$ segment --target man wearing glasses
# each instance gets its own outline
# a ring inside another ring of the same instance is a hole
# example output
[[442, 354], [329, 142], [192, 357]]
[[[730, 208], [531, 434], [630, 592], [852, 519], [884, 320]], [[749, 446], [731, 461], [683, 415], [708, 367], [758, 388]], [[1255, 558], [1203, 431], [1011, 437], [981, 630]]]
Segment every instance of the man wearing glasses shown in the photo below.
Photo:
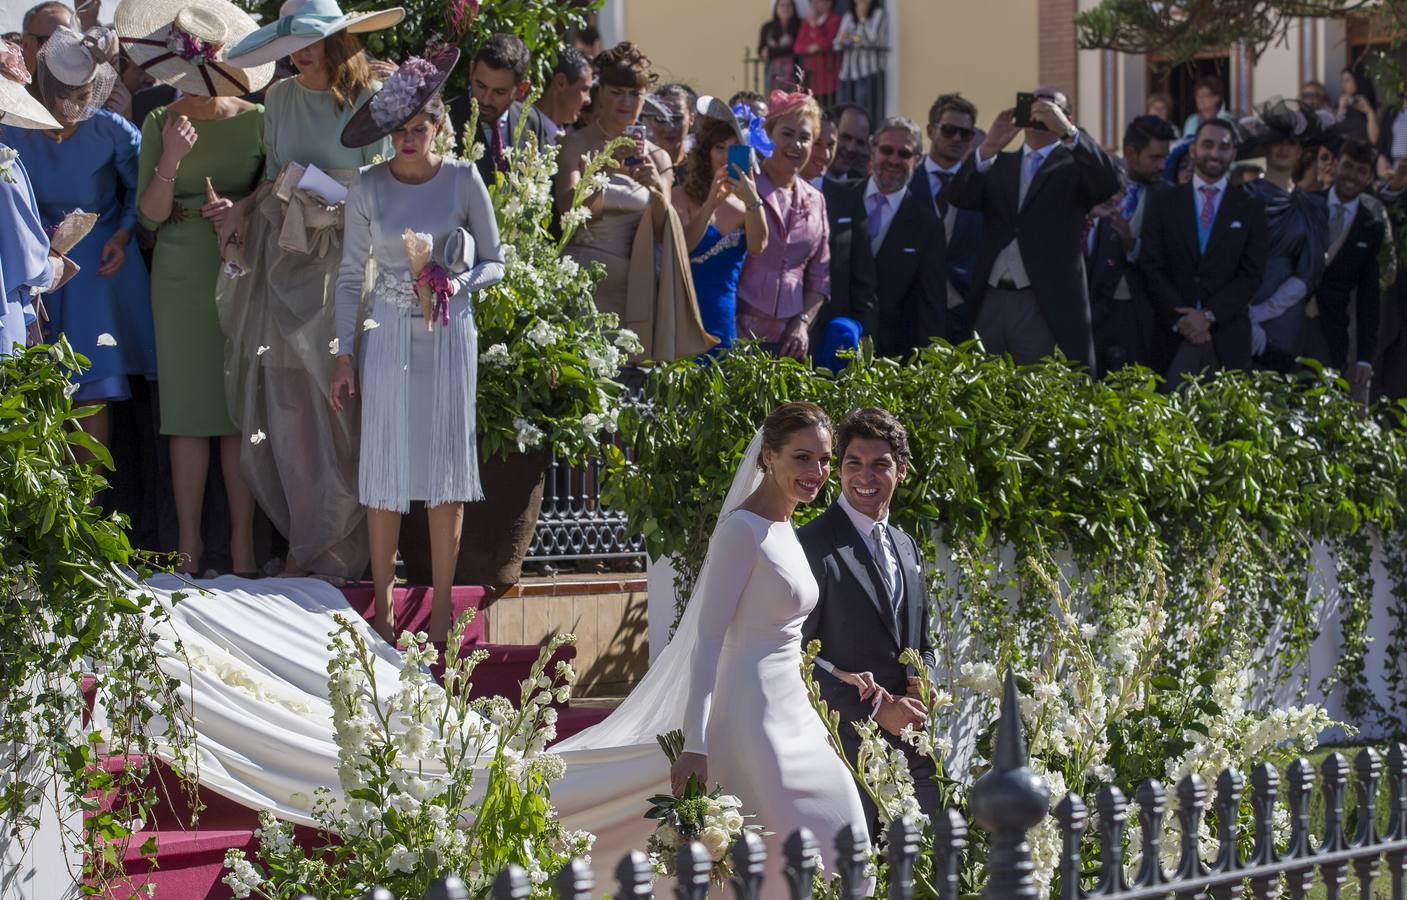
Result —
[[31, 76], [35, 74], [38, 54], [51, 35], [60, 27], [73, 27], [77, 16], [70, 7], [56, 0], [48, 0], [29, 9], [24, 15], [22, 22], [22, 50], [26, 66]]
[[903, 116], [885, 120], [871, 139], [870, 174], [864, 193], [869, 240], [877, 274], [878, 330], [874, 337], [876, 354], [898, 359], [946, 334], [945, 232], [931, 199], [914, 175], [921, 155], [921, 137], [917, 124]]
[[927, 131], [930, 149], [916, 177], [914, 188], [930, 198], [944, 226], [946, 242], [946, 277], [947, 334], [950, 341], [957, 342], [971, 338], [975, 304], [970, 302], [974, 272], [981, 243], [982, 219], [980, 212], [960, 209], [951, 203], [946, 190], [964, 160], [975, 146], [977, 109], [970, 101], [955, 92], [939, 96], [930, 109]]

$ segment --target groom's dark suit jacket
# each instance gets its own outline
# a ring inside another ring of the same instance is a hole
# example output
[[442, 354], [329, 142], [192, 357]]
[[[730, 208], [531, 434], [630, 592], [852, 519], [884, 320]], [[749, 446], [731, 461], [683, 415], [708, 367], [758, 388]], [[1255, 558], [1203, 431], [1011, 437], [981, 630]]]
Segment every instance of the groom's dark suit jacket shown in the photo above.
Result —
[[[917, 547], [911, 536], [889, 525], [890, 542], [897, 549], [905, 593], [897, 618], [886, 599], [880, 572], [864, 541], [843, 508], [837, 503], [797, 532], [819, 587], [819, 601], [802, 627], [803, 647], [815, 639], [821, 640], [821, 657], [843, 671], [872, 673], [879, 684], [897, 698], [906, 694], [908, 676], [916, 673], [898, 660], [903, 648], [916, 648], [931, 672], [936, 661], [929, 633], [929, 600]], [[829, 708], [840, 713], [842, 742], [853, 763], [860, 743], [850, 723], [870, 719], [871, 703], [860, 700], [858, 689], [835, 678], [818, 666], [813, 673]], [[936, 812], [937, 785], [932, 782], [932, 762], [891, 736], [890, 742], [907, 752], [919, 802], [928, 813]], [[861, 795], [869, 812], [868, 796]]]

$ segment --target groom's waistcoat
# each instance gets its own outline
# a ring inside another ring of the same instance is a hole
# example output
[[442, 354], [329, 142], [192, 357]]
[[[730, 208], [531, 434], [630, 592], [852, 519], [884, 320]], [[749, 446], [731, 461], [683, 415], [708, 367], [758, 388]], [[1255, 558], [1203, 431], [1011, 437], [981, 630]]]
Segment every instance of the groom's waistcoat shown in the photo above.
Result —
[[[820, 590], [818, 603], [803, 625], [803, 644], [815, 639], [821, 640], [821, 657], [844, 671], [871, 671], [880, 685], [897, 696], [904, 693], [909, 673], [898, 657], [905, 647], [914, 647], [931, 663], [932, 650], [928, 637], [928, 602], [916, 546], [908, 535], [890, 525], [889, 538], [899, 560], [898, 613], [890, 602], [880, 571], [864, 540], [842, 508], [837, 503], [797, 532]], [[868, 704], [860, 703], [856, 689], [828, 677], [819, 680], [829, 705], [851, 720], [868, 715]]]

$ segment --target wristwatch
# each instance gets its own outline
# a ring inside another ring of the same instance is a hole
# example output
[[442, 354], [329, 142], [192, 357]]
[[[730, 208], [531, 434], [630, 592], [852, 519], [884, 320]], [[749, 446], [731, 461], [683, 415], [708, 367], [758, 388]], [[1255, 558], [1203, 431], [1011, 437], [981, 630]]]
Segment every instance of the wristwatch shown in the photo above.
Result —
[[1209, 309], [1203, 309], [1202, 312], [1208, 323], [1212, 325], [1216, 325], [1216, 317], [1213, 311]]
[[813, 318], [810, 315], [803, 311], [798, 317], [800, 321], [804, 324], [809, 324]]

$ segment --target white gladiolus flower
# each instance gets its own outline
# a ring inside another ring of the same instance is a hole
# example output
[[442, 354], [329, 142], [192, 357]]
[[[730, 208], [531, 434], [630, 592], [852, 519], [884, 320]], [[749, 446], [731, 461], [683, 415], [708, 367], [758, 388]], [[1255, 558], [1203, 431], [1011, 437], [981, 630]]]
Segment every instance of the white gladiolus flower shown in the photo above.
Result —
[[541, 444], [545, 436], [544, 432], [535, 425], [523, 418], [519, 417], [514, 420], [514, 427], [517, 433], [516, 438], [520, 452], [525, 452], [530, 448], [535, 448]]
[[362, 322], [363, 331], [369, 331], [374, 329], [380, 327], [380, 323], [369, 317]]
[[387, 860], [386, 865], [389, 871], [399, 873], [410, 873], [414, 871], [419, 862], [419, 855], [402, 845], [398, 844], [392, 850]]
[[526, 333], [525, 337], [531, 342], [540, 347], [546, 347], [558, 341], [562, 335], [560, 330], [546, 321], [539, 318]]
[[109, 333], [104, 332], [98, 335], [96, 339], [96, 345], [100, 347], [114, 347], [118, 345], [114, 337]]
[[328, 343], [329, 353], [334, 356], [339, 355], [339, 338], [334, 338]]
[[495, 343], [480, 354], [480, 363], [491, 366], [508, 366], [511, 362], [511, 357], [507, 345], [503, 343]]
[[261, 430], [256, 430], [255, 433], [251, 434], [249, 440], [252, 445], [258, 445], [266, 440], [266, 434]]
[[260, 345], [256, 350], [256, 357], [260, 357], [269, 351], [270, 347], [266, 345]]

